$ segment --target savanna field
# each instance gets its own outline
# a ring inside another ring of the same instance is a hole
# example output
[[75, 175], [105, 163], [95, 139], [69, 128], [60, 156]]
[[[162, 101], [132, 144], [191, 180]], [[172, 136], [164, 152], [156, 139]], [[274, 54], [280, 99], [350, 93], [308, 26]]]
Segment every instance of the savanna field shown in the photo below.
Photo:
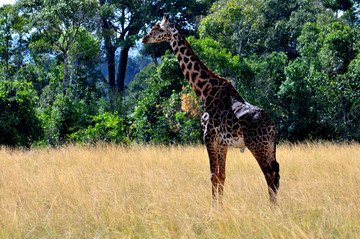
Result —
[[4, 148], [0, 150], [0, 238], [7, 238], [360, 238], [360, 145], [355, 143], [339, 145], [328, 143], [306, 143], [297, 145], [283, 144], [278, 147], [277, 154], [281, 175], [278, 208], [270, 208], [265, 180], [259, 167], [248, 149], [242, 154], [236, 149], [231, 149], [228, 154], [227, 171], [223, 208], [211, 211], [211, 194], [210, 177], [207, 153], [204, 146], [167, 147], [163, 146], [129, 146], [103, 145], [87, 147], [83, 146], [69, 146], [57, 149], [35, 149], [30, 151], [12, 150]]

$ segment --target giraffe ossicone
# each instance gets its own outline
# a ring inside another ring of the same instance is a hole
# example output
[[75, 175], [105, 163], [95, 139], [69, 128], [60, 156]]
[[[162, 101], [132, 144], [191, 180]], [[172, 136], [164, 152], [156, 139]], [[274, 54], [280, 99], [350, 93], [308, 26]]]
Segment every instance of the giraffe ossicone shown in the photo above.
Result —
[[223, 192], [225, 180], [226, 155], [229, 146], [239, 148], [242, 153], [245, 147], [249, 149], [257, 161], [265, 177], [268, 187], [271, 203], [276, 204], [276, 196], [279, 185], [279, 165], [276, 160], [276, 129], [275, 125], [264, 110], [245, 101], [239, 94], [230, 81], [215, 74], [203, 64], [194, 52], [186, 39], [175, 27], [169, 20], [169, 16], [167, 13], [160, 23], [156, 23], [154, 27], [143, 37], [142, 42], [146, 44], [156, 42], [167, 41], [170, 45], [178, 59], [182, 71], [188, 82], [198, 97], [204, 102], [205, 112], [201, 119], [201, 123], [204, 129], [204, 140], [208, 152], [210, 163], [210, 171], [212, 187], [213, 205], [217, 202], [222, 203]]

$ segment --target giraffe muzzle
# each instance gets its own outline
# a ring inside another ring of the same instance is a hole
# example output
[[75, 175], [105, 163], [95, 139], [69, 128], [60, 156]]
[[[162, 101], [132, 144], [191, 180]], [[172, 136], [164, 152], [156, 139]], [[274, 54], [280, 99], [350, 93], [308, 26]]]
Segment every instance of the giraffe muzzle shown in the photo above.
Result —
[[142, 38], [142, 43], [147, 44], [148, 42], [148, 36], [147, 35]]

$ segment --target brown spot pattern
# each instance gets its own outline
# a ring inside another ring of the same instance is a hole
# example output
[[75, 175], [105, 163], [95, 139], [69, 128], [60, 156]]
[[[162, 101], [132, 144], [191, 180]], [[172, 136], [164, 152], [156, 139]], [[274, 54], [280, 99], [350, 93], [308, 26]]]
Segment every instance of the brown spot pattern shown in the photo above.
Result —
[[243, 99], [229, 81], [215, 74], [202, 63], [193, 51], [183, 35], [168, 22], [168, 16], [164, 16], [163, 21], [155, 25], [153, 29], [141, 40], [145, 43], [164, 41], [168, 41], [174, 52], [175, 52], [184, 75], [197, 96], [204, 102], [205, 108], [205, 112], [201, 120], [202, 125], [204, 128], [204, 141], [206, 145], [209, 157], [212, 188], [213, 204], [217, 202], [222, 203], [222, 199], [226, 175], [225, 174], [227, 149], [232, 146], [242, 148], [247, 147], [251, 152], [257, 161], [265, 177], [271, 202], [276, 205], [276, 194], [279, 187], [279, 165], [276, 160], [276, 129], [275, 125], [264, 110], [250, 104]]

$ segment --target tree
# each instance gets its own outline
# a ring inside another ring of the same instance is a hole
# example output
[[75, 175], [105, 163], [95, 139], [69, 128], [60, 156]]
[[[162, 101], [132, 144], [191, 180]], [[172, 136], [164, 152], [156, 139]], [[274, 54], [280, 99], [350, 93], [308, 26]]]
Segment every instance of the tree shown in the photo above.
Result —
[[42, 136], [42, 131], [39, 120], [36, 113], [36, 103], [38, 99], [35, 92], [32, 88], [31, 83], [24, 81], [11, 81], [0, 79], [0, 133], [0, 145], [17, 146], [24, 146], [28, 147]]
[[195, 39], [194, 37], [189, 37], [188, 40], [194, 50], [203, 62], [213, 71], [221, 76], [233, 81], [234, 85], [238, 85], [241, 92], [245, 89], [240, 86], [248, 84], [253, 75], [250, 68], [244, 60], [238, 55], [232, 55], [230, 51], [226, 48], [222, 47], [220, 43], [210, 38]]
[[348, 138], [357, 140], [355, 141], [360, 141], [360, 80], [359, 82], [360, 76], [360, 55], [358, 54], [355, 59], [351, 61], [349, 65], [348, 72], [346, 73], [346, 77], [343, 83], [343, 89], [344, 91], [343, 98], [347, 99], [348, 103], [345, 108], [345, 112], [342, 114], [345, 118], [344, 122], [348, 128]]
[[81, 28], [88, 23], [90, 18], [94, 16], [97, 4], [95, 0], [51, 0], [47, 1], [25, 0], [19, 0], [17, 3], [17, 7], [27, 16], [30, 26], [35, 30], [33, 34], [38, 40], [39, 45], [46, 48], [52, 53], [62, 57], [63, 61], [63, 70], [62, 93], [65, 97], [67, 85], [69, 80], [69, 52], [71, 47], [74, 43]]
[[[195, 27], [195, 17], [200, 14], [204, 14], [213, 0], [209, 0], [193, 1], [185, 0], [170, 1], [166, 0], [156, 1], [143, 0], [139, 1], [124, 1], [100, 0], [100, 14], [102, 22], [102, 35], [104, 39], [106, 55], [108, 66], [108, 71], [109, 91], [114, 92], [113, 88], [116, 87], [116, 92], [123, 92], [125, 88], [125, 77], [127, 66], [129, 49], [134, 46], [135, 42], [142, 37], [145, 28], [151, 25], [156, 21], [160, 20], [164, 13], [169, 13], [174, 15], [177, 26], [181, 29], [186, 29], [194, 31]], [[115, 83], [115, 50], [120, 48], [117, 74]], [[164, 54], [163, 50], [151, 50], [152, 57], [155, 58]]]
[[69, 139], [78, 142], [91, 143], [102, 142], [125, 143], [129, 143], [128, 132], [129, 128], [127, 119], [120, 115], [116, 112], [112, 113], [108, 112], [103, 112], [99, 111], [98, 115], [92, 116], [91, 125], [84, 129], [80, 129], [79, 131], [75, 132], [69, 136]]
[[[243, 90], [245, 99], [254, 105], [258, 105], [265, 109], [271, 118], [276, 122], [281, 122], [283, 112], [291, 112], [286, 104], [281, 97], [277, 96], [282, 84], [286, 79], [285, 68], [288, 66], [289, 62], [288, 58], [284, 52], [272, 52], [272, 53], [259, 56], [254, 55], [247, 58], [245, 61], [251, 69], [252, 77], [248, 80], [248, 84], [243, 85], [244, 90]], [[283, 136], [282, 132], [278, 132], [279, 137]], [[238, 78], [242, 78], [241, 74]]]
[[256, 37], [261, 31], [260, 29], [264, 27], [264, 18], [261, 12], [260, 13], [263, 4], [262, 1], [222, 0], [222, 1], [215, 2], [210, 10], [211, 13], [202, 20], [199, 30], [201, 37], [210, 37], [222, 44], [222, 46], [230, 50], [234, 54], [241, 56], [248, 54], [252, 51], [251, 48], [258, 44]]
[[[70, 59], [72, 64], [70, 76], [69, 86], [72, 87], [71, 94], [73, 94], [73, 98], [84, 99], [88, 103], [89, 107], [95, 104], [97, 99], [106, 95], [101, 91], [104, 91], [104, 87], [102, 86], [102, 82], [105, 82], [103, 76], [98, 68], [101, 62], [101, 50], [100, 44], [85, 28], [81, 28], [74, 42], [71, 46], [69, 50]], [[97, 108], [93, 113], [95, 114], [97, 112]]]
[[323, 0], [322, 2], [326, 8], [330, 8], [331, 9], [338, 14], [338, 11], [345, 11], [350, 9], [353, 5], [354, 4], [353, 1], [349, 0]]
[[144, 45], [140, 50], [140, 54], [143, 56], [150, 56], [156, 67], [158, 64], [158, 58], [159, 58], [164, 55], [166, 51], [171, 50], [171, 49], [170, 45], [166, 42], [159, 42], [161, 43], [148, 44]]
[[[135, 43], [135, 42], [139, 37], [139, 32], [149, 20], [149, 18], [152, 14], [152, 1], [111, 1], [100, 0], [100, 15], [102, 23], [101, 27], [102, 29], [102, 35], [104, 42], [108, 67], [108, 78], [110, 97], [110, 101], [112, 101], [113, 96], [111, 95], [119, 92], [123, 92], [125, 88], [124, 82], [129, 50]], [[120, 47], [120, 51], [117, 77], [115, 79], [115, 51]]]
[[317, 13], [324, 9], [319, 0], [305, 1], [297, 1], [293, 0], [289, 1], [273, 0], [266, 1], [262, 0], [224, 0], [214, 3], [208, 15], [202, 20], [199, 30], [201, 38], [210, 37], [218, 42], [224, 47], [230, 50], [232, 54], [242, 57], [246, 57], [253, 54], [261, 55], [262, 54], [268, 54], [272, 52], [283, 52], [287, 55], [289, 59], [294, 59], [299, 56], [297, 48], [297, 38], [301, 33], [301, 28], [305, 22], [315, 21]]
[[13, 54], [13, 42], [12, 44], [13, 35], [12, 37], [13, 31], [12, 21], [13, 15], [13, 9], [12, 5], [5, 5], [0, 8], [0, 60], [4, 65], [5, 63], [5, 77], [8, 81], [9, 77], [10, 65], [10, 59]]
[[152, 75], [156, 73], [156, 68], [155, 64], [152, 62], [146, 66], [138, 73], [135, 76], [128, 86], [128, 95], [127, 95], [129, 107], [133, 109], [137, 104], [139, 97], [143, 91], [147, 90], [149, 85], [149, 81], [152, 77]]
[[309, 83], [316, 89], [312, 96], [315, 100], [318, 107], [318, 120], [321, 124], [322, 128], [328, 130], [323, 130], [322, 135], [329, 138], [344, 139], [354, 139], [359, 131], [356, 120], [358, 116], [354, 113], [353, 109], [357, 108], [354, 98], [358, 95], [359, 90], [357, 85], [354, 81], [354, 67], [357, 63], [357, 57], [359, 53], [359, 35], [358, 31], [350, 26], [342, 19], [327, 15], [320, 15], [317, 23], [305, 24], [302, 34], [299, 38], [299, 50], [302, 56], [304, 62], [309, 68], [312, 76]]
[[89, 108], [84, 99], [71, 99], [69, 95], [61, 96], [62, 95], [57, 95], [55, 100], [52, 104], [48, 104], [44, 107], [39, 110], [39, 117], [41, 121], [44, 134], [43, 142], [48, 145], [60, 145], [68, 141], [70, 135], [84, 128], [88, 127], [90, 120], [90, 116], [88, 113]]
[[112, 13], [113, 9], [111, 7], [110, 3], [105, 4], [106, 0], [99, 0], [100, 13], [101, 21], [101, 34], [103, 38], [104, 42], [104, 46], [106, 55], [108, 75], [108, 83], [109, 95], [110, 105], [113, 105], [113, 95], [115, 92], [115, 85], [116, 87], [115, 80], [115, 54], [117, 47], [115, 42], [116, 36], [116, 29], [113, 25], [111, 21], [112, 17], [113, 19]]
[[315, 132], [318, 127], [317, 123], [318, 115], [317, 116], [316, 88], [311, 81], [311, 77], [309, 77], [309, 72], [308, 67], [301, 58], [298, 58], [290, 63], [285, 69], [286, 80], [281, 83], [278, 93], [279, 100], [282, 104], [284, 113], [282, 118], [281, 118], [279, 130], [283, 136], [292, 141], [303, 140], [313, 137]]
[[[359, 53], [358, 30], [354, 26], [355, 18], [351, 17], [357, 10], [352, 7], [356, 1], [335, 1], [333, 8], [319, 0], [301, 1], [257, 0], [225, 0], [214, 3], [209, 15], [202, 20], [200, 28], [200, 37], [204, 39], [209, 38], [215, 39], [223, 49], [227, 47], [233, 56], [240, 56], [241, 62], [250, 69], [242, 72], [231, 72], [227, 78], [234, 78], [238, 77], [243, 84], [238, 85], [239, 91], [251, 102], [265, 109], [278, 124], [279, 137], [296, 141], [311, 138], [342, 139], [354, 139], [354, 135], [358, 135], [358, 124], [356, 120], [358, 116], [353, 109], [357, 108], [354, 98], [358, 93], [358, 86], [354, 82], [356, 59]], [[340, 10], [345, 12], [342, 17], [337, 14]]]
[[[193, 131], [193, 135], [192, 139], [194, 140], [195, 135], [199, 136], [197, 140], [201, 137], [195, 132], [199, 132], [199, 129], [195, 130], [191, 127], [197, 124], [199, 126], [199, 120], [194, 124], [190, 123], [193, 121], [188, 121], [181, 110], [181, 98], [183, 89], [187, 84], [184, 78], [176, 57], [171, 54], [166, 54], [161, 58], [161, 62], [156, 71], [149, 79], [148, 88], [141, 93], [139, 102], [133, 113], [131, 114], [132, 122], [131, 128], [132, 130], [132, 137], [141, 142], [166, 143], [180, 143], [185, 141], [181, 137], [181, 133], [186, 128], [189, 132]], [[184, 124], [188, 127], [183, 128]]]
[[5, 5], [0, 8], [0, 62], [5, 65], [5, 78], [8, 79], [12, 78], [15, 74], [17, 76], [18, 72], [24, 63], [24, 59], [28, 49], [27, 47], [29, 43], [28, 33], [28, 29], [25, 24], [24, 16], [21, 15], [13, 5]]

